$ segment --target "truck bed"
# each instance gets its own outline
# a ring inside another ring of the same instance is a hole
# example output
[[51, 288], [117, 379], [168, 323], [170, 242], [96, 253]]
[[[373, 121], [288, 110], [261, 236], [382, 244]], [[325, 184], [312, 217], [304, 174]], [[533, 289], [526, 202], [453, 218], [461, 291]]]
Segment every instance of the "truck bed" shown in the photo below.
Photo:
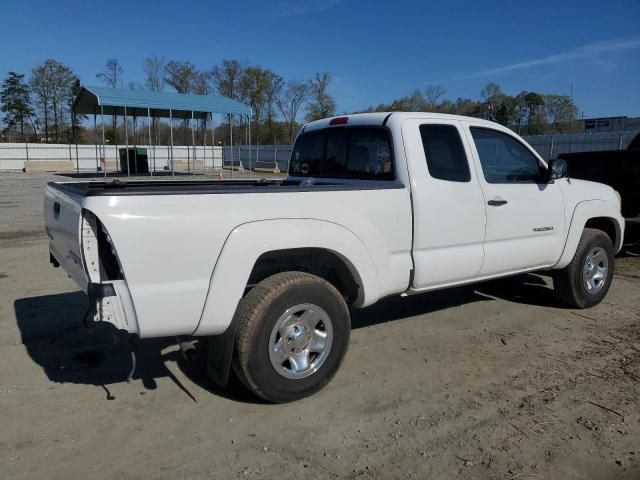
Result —
[[312, 185], [301, 185], [301, 181], [293, 180], [199, 180], [195, 181], [175, 180], [164, 181], [144, 180], [124, 181], [113, 180], [109, 181], [67, 182], [49, 182], [50, 187], [72, 195], [84, 197], [99, 196], [156, 195], [224, 194], [247, 193], [305, 192], [316, 191], [343, 191], [405, 188], [399, 181], [355, 181], [348, 183], [341, 183], [325, 181], [318, 181]]
[[[227, 314], [222, 308], [235, 309], [238, 300], [227, 301], [226, 288], [241, 284], [232, 280], [238, 275], [249, 275], [256, 259], [251, 256], [253, 250], [294, 248], [301, 242], [338, 251], [357, 248], [359, 253], [350, 256], [369, 265], [375, 285], [370, 291], [377, 297], [404, 291], [407, 287], [411, 268], [411, 207], [408, 189], [399, 181], [322, 180], [312, 185], [300, 185], [300, 180], [277, 181], [202, 181], [180, 180], [54, 182], [48, 185], [45, 195], [44, 213], [51, 255], [83, 290], [88, 292], [89, 284], [120, 281], [130, 294], [133, 316], [125, 316], [128, 325], [140, 324], [140, 329], [135, 331], [143, 337], [183, 335], [195, 333], [201, 323], [211, 325], [206, 334], [219, 334], [226, 328], [233, 312]], [[211, 283], [221, 252], [242, 244], [241, 253], [232, 253], [231, 271], [223, 274], [224, 286], [211, 287]], [[91, 264], [90, 256], [95, 250], [99, 252], [111, 251], [115, 261], [100, 260]], [[215, 309], [203, 310], [210, 293], [226, 300], [214, 300]], [[105, 266], [105, 275], [94, 272], [95, 280], [87, 272], [91, 265]], [[106, 271], [108, 265], [121, 274], [112, 275]], [[125, 307], [128, 295], [117, 295]], [[97, 240], [98, 248], [91, 248], [94, 236]]]

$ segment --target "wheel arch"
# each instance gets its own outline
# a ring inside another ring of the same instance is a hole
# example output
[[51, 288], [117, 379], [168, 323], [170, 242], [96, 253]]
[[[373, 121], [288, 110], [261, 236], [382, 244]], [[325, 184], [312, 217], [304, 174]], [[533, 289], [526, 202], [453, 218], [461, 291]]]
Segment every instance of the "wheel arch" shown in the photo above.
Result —
[[556, 269], [562, 269], [570, 263], [576, 251], [579, 241], [585, 228], [594, 228], [602, 230], [611, 238], [614, 249], [616, 253], [621, 249], [624, 233], [624, 220], [620, 213], [612, 203], [601, 200], [589, 200], [578, 203], [575, 208], [570, 223], [564, 248], [559, 260], [553, 268]]
[[[238, 304], [249, 286], [272, 274], [286, 271], [284, 267], [298, 271], [308, 271], [325, 278], [344, 294], [351, 295], [351, 303], [357, 307], [369, 305], [377, 300], [379, 295], [379, 283], [376, 268], [370, 253], [360, 238], [351, 231], [340, 225], [322, 220], [310, 219], [279, 219], [251, 222], [240, 225], [232, 230], [225, 243], [214, 267], [200, 320], [193, 334], [198, 336], [218, 335], [224, 332], [230, 324]], [[307, 261], [302, 265], [308, 269], [294, 268], [302, 257]]]
[[289, 271], [299, 271], [313, 274], [326, 280], [334, 286], [344, 297], [346, 302], [350, 304], [356, 303], [363, 294], [361, 287], [362, 281], [356, 267], [342, 254], [326, 248], [310, 247], [301, 247], [276, 250], [271, 250], [260, 255], [256, 260], [247, 282], [247, 288], [251, 288], [257, 283], [274, 274]]
[[587, 220], [583, 228], [590, 228], [600, 230], [607, 234], [611, 240], [612, 244], [615, 248], [619, 241], [621, 232], [616, 222], [613, 218], [609, 217], [592, 217]]

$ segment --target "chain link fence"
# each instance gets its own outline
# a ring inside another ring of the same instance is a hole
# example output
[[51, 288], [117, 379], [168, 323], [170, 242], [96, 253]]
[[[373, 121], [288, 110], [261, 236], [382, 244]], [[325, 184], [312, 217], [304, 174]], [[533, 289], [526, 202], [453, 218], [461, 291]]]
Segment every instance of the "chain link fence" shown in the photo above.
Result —
[[[136, 148], [146, 149], [149, 169], [154, 173], [167, 172], [174, 171], [179, 173], [212, 174], [223, 169], [228, 169], [232, 171], [245, 170], [250, 172], [287, 173], [292, 147], [291, 145], [221, 146], [159, 146], [137, 145]], [[12, 143], [0, 143], [0, 171], [73, 171], [86, 174], [103, 172], [100, 160], [102, 145], [95, 145]], [[638, 132], [633, 130], [622, 132], [610, 132], [529, 136], [523, 138], [545, 159], [554, 158], [563, 153], [626, 149]], [[119, 169], [118, 150], [125, 146], [107, 145], [104, 152], [107, 173], [117, 173]]]
[[636, 131], [626, 131], [622, 132], [611, 132], [589, 133], [573, 134], [539, 135], [522, 137], [546, 160], [555, 158], [559, 155], [565, 153], [614, 150], [622, 150], [627, 148], [633, 139], [640, 132]]
[[[288, 145], [230, 146], [168, 146], [130, 145], [129, 148], [146, 149], [148, 169], [154, 173], [174, 171], [181, 173], [193, 173], [197, 174], [212, 173], [224, 169], [277, 173], [287, 171], [292, 147]], [[83, 173], [103, 173], [102, 146], [98, 145], [11, 143], [0, 143], [0, 171], [59, 171]], [[120, 170], [119, 151], [125, 146], [115, 145], [106, 145], [104, 151], [104, 164], [108, 173], [115, 173]]]

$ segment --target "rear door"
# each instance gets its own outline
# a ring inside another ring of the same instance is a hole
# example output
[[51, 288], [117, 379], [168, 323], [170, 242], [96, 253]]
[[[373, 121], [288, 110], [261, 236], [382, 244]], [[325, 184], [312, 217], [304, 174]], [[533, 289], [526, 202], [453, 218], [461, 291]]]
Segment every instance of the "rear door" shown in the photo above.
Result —
[[484, 244], [485, 258], [480, 276], [488, 276], [533, 269], [554, 264], [560, 256], [564, 245], [564, 202], [560, 184], [543, 182], [545, 166], [536, 154], [518, 138], [508, 132], [469, 122], [469, 137], [480, 178], [480, 183], [486, 198], [486, 232]]
[[414, 226], [413, 254], [414, 258], [414, 270], [413, 288], [420, 290], [471, 280], [480, 272], [483, 260], [483, 243], [485, 232], [485, 211], [483, 194], [470, 160], [470, 153], [460, 122], [453, 120], [435, 120], [411, 119], [403, 123], [402, 132], [411, 176]]

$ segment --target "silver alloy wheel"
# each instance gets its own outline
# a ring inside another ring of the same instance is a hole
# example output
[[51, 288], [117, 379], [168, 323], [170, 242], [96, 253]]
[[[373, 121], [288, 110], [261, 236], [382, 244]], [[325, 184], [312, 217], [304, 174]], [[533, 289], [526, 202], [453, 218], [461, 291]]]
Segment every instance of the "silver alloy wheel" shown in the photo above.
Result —
[[315, 304], [300, 304], [287, 309], [279, 318], [275, 324], [270, 336], [269, 345], [269, 358], [274, 369], [285, 378], [294, 379], [301, 379], [313, 374], [322, 366], [329, 354], [333, 338], [333, 330], [331, 320], [325, 310]]
[[600, 247], [595, 247], [587, 254], [583, 267], [583, 283], [588, 293], [594, 294], [600, 291], [606, 282], [608, 273], [608, 258], [604, 249]]

